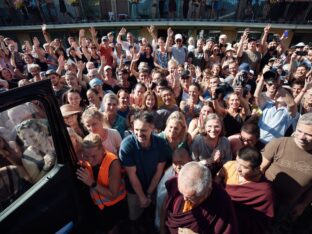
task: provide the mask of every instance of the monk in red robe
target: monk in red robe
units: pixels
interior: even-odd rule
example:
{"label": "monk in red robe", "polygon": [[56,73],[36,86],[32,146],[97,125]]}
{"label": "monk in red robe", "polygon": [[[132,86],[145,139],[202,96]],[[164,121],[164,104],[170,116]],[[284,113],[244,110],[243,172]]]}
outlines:
{"label": "monk in red robe", "polygon": [[222,187],[212,182],[211,173],[207,167],[198,162],[189,162],[181,170],[177,178],[173,178],[166,183],[166,187],[168,191],[168,195],[165,204],[165,229],[171,233],[178,233],[179,229],[187,229],[195,233],[233,234],[237,234],[237,229],[236,218],[233,206],[231,200]]}
{"label": "monk in red robe", "polygon": [[262,157],[259,151],[252,147],[248,146],[239,149],[237,156],[236,161],[230,161],[225,164],[218,174],[216,179],[223,182],[225,185],[225,189],[232,199],[236,211],[238,222],[239,233],[246,234],[252,233],[253,234],[260,234],[265,233],[269,230],[274,214],[273,189],[271,183],[263,175],[260,170],[260,166],[262,161]]}

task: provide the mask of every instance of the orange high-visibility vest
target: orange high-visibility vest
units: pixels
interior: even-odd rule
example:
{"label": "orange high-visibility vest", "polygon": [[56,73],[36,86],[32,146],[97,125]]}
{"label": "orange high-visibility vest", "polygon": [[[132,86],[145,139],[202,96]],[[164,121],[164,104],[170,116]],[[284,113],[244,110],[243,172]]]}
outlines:
{"label": "orange high-visibility vest", "polygon": [[[99,193],[94,189],[90,189],[90,194],[93,200],[94,204],[96,204],[101,210],[106,206],[110,206],[114,205],[125,198],[126,196],[125,184],[123,178],[122,178],[120,182],[119,190],[117,196],[113,201]],[[98,184],[105,187],[109,187],[109,170],[111,165],[113,161],[119,159],[113,153],[107,152],[101,164],[99,171],[97,180],[97,184]],[[86,161],[85,164],[86,167],[93,176],[93,174],[92,167],[88,161]]]}

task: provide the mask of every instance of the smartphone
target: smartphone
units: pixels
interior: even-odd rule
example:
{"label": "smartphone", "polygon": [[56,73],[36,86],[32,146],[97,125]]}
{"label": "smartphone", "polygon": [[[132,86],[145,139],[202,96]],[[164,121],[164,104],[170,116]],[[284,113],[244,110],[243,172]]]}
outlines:
{"label": "smartphone", "polygon": [[286,39],[288,36],[288,30],[285,30],[283,34]]}

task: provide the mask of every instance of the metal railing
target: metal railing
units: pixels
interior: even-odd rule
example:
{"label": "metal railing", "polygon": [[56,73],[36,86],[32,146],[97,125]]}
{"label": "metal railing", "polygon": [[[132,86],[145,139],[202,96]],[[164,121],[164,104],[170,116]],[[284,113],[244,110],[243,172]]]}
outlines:
{"label": "metal railing", "polygon": [[[138,4],[127,0],[56,0],[52,3],[50,1],[26,0],[4,0],[0,5],[0,26],[10,26],[39,25],[44,23],[53,24],[68,24],[102,22],[144,21],[160,21],[164,20],[177,21],[188,21],[192,20],[205,21],[216,21],[251,22],[262,23],[266,22],[277,23],[300,24],[312,24],[312,5],[310,1],[289,2],[257,0],[251,1],[227,0],[191,0],[187,1],[183,0],[165,0],[161,1],[149,0],[140,0]],[[188,2],[187,6],[181,3],[183,3]]]}

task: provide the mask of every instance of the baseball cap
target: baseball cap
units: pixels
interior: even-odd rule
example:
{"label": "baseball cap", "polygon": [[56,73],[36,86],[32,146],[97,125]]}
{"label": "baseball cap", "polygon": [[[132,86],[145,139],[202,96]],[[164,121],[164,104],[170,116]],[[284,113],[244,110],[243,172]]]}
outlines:
{"label": "baseball cap", "polygon": [[106,36],[104,36],[100,39],[103,41],[107,41],[108,39],[108,37]]}
{"label": "baseball cap", "polygon": [[108,69],[112,69],[112,67],[108,65],[107,64],[104,68],[104,71],[107,71]]}
{"label": "baseball cap", "polygon": [[294,47],[297,48],[305,47],[305,44],[302,42],[297,43]]}
{"label": "baseball cap", "polygon": [[89,84],[91,88],[93,88],[98,85],[102,86],[103,85],[103,81],[101,79],[97,78],[93,78],[93,79],[89,81]]}
{"label": "baseball cap", "polygon": [[270,83],[276,82],[277,81],[279,77],[277,71],[277,69],[275,68],[273,68],[268,71],[266,71],[263,75],[265,82]]}
{"label": "baseball cap", "polygon": [[269,62],[274,62],[276,59],[276,57],[271,57],[269,60]]}
{"label": "baseball cap", "polygon": [[242,63],[239,67],[239,71],[249,72],[250,70],[250,65],[247,63]]}
{"label": "baseball cap", "polygon": [[112,31],[108,33],[107,36],[114,36],[114,32]]}
{"label": "baseball cap", "polygon": [[48,76],[53,74],[58,75],[60,75],[55,71],[57,70],[51,69],[50,69],[45,72],[45,76]]}
{"label": "baseball cap", "polygon": [[190,71],[188,70],[184,70],[181,74],[181,79],[188,79],[191,75],[190,76]]}
{"label": "baseball cap", "polygon": [[230,51],[236,52],[236,50],[230,45],[229,44],[226,48],[225,52]]}
{"label": "baseball cap", "polygon": [[215,39],[212,37],[208,37],[210,38],[207,38],[206,42],[213,41],[211,42],[215,42]]}
{"label": "baseball cap", "polygon": [[176,34],[175,37],[175,41],[180,39],[181,41],[183,39],[181,34]]}

